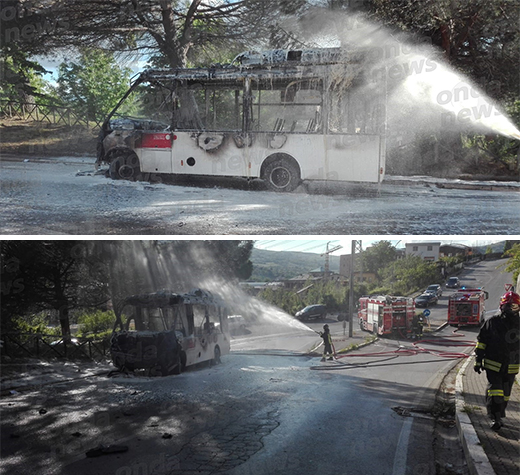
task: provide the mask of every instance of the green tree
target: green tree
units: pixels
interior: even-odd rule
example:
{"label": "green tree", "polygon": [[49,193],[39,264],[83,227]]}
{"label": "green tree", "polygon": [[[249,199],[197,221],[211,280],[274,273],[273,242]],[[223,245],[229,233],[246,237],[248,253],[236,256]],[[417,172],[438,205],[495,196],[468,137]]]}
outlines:
{"label": "green tree", "polygon": [[82,336],[105,334],[112,329],[116,320],[115,313],[112,311],[107,311],[97,310],[95,311],[81,314],[78,318],[78,322],[80,326],[79,334]]}
{"label": "green tree", "polygon": [[442,50],[447,61],[458,69],[468,74],[479,83],[488,88],[487,92],[496,99],[508,98],[511,94],[518,98],[518,80],[519,76],[518,65],[520,61],[520,30],[517,25],[520,12],[520,3],[507,0],[396,0],[390,2],[386,0],[368,0],[367,5],[371,11],[372,16],[376,21],[386,23],[389,27],[417,34],[430,39],[431,43]]}
{"label": "green tree", "polygon": [[513,273],[513,282],[516,283],[520,274],[520,243],[516,242],[511,248],[506,251],[504,255],[509,258],[506,268],[506,271]]}
{"label": "green tree", "polygon": [[[56,24],[68,26],[54,30],[54,34],[43,35],[40,39],[53,49],[75,46],[101,47],[114,51],[135,52],[149,56],[159,55],[165,58],[169,67],[186,67],[190,61],[194,64],[199,56],[220,60],[219,56],[223,50],[237,53],[252,46],[264,43],[281,14],[289,15],[306,5],[303,1],[260,0],[222,1],[204,2],[200,0],[110,0],[95,2],[88,0],[54,0],[47,3],[45,8],[40,8],[40,15],[51,16]],[[34,15],[38,9],[32,8],[29,13]]]}
{"label": "green tree", "polygon": [[250,257],[253,244],[252,241],[205,240],[176,241],[96,241],[86,244],[88,258],[97,264],[101,275],[108,274],[109,293],[114,302],[129,295],[151,292],[163,289],[182,292],[198,287],[213,291],[219,292],[224,284],[238,280],[246,280],[250,275],[252,268]]}
{"label": "green tree", "polygon": [[[503,175],[507,175],[512,171],[519,172],[519,161],[520,145],[518,141],[514,141],[506,137],[497,135],[477,135],[468,135],[465,139],[465,147],[472,150],[470,156],[469,167],[473,167],[477,166],[482,172],[489,170],[496,170]],[[514,100],[514,98],[505,103],[505,109],[508,116],[514,124],[520,124],[520,98]]]}
{"label": "green tree", "polygon": [[512,240],[506,240],[505,242],[503,251],[505,256],[507,256],[508,251],[510,251],[516,244],[520,244],[520,241]]}
{"label": "green tree", "polygon": [[31,101],[39,102],[37,100],[46,96],[45,91],[45,84],[41,76],[47,72],[38,62],[29,59],[29,54],[19,49],[18,45],[6,45],[1,49],[0,62],[0,99],[25,103]]}
{"label": "green tree", "polygon": [[392,289],[392,293],[406,295],[413,291],[437,281],[440,277],[436,263],[428,262],[418,256],[408,256],[403,259],[396,260],[381,271],[383,279],[383,284],[387,287]]}
{"label": "green tree", "polygon": [[362,256],[363,268],[368,272],[372,272],[378,275],[381,270],[395,260],[397,256],[397,251],[390,241],[381,240],[362,252]]}
{"label": "green tree", "polygon": [[60,65],[58,73],[57,90],[64,103],[74,108],[89,120],[102,120],[117,103],[128,88],[131,70],[118,65],[113,54],[93,49],[83,49],[78,61],[65,62]]}
{"label": "green tree", "polygon": [[86,269],[91,264],[84,251],[85,247],[81,241],[1,241],[2,290],[1,309],[3,328],[9,328],[15,317],[51,309],[58,312],[63,336],[70,336],[70,310],[86,306],[96,307],[106,301],[105,284],[101,281],[90,278]]}

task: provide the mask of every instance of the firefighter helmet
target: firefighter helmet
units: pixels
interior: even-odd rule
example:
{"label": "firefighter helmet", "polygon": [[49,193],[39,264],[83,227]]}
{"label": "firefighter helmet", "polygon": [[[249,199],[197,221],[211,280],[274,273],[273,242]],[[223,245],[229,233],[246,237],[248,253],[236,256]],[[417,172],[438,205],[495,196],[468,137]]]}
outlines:
{"label": "firefighter helmet", "polygon": [[504,308],[508,305],[512,305],[510,306],[516,305],[517,310],[519,305],[520,307],[520,295],[514,292],[510,291],[508,291],[501,297],[499,306],[500,310],[504,310]]}
{"label": "firefighter helmet", "polygon": [[326,324],[322,327],[326,330],[330,328],[329,327],[328,324]]}

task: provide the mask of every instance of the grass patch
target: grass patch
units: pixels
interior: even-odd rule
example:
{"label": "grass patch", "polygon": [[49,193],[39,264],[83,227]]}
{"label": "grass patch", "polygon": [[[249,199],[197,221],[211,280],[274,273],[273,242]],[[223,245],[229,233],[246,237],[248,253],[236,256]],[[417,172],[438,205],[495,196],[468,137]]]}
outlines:
{"label": "grass patch", "polygon": [[95,155],[97,138],[99,129],[78,125],[70,126],[15,119],[0,120],[0,142],[3,154],[23,155],[28,158],[32,156],[54,156]]}
{"label": "grass patch", "polygon": [[469,414],[476,412],[482,411],[482,408],[479,406],[474,405],[470,405],[464,404],[463,409],[462,407],[462,412]]}

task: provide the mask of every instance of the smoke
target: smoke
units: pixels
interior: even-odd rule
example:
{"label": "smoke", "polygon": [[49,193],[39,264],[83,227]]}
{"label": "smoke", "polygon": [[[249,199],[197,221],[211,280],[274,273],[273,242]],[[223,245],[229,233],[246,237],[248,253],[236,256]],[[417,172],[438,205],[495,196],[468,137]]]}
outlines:
{"label": "smoke", "polygon": [[133,295],[166,290],[176,293],[184,293],[196,288],[207,290],[221,297],[226,303],[231,314],[241,315],[246,323],[247,335],[260,336],[312,331],[311,329],[280,309],[247,294],[239,285],[237,279],[230,276],[215,248],[201,241],[121,241],[109,244],[112,295],[117,300]]}

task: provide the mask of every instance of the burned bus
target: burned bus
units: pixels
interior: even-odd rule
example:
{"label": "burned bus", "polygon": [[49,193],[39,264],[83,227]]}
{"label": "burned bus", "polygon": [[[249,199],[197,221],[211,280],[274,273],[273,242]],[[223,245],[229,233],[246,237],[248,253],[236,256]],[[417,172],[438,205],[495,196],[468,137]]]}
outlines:
{"label": "burned bus", "polygon": [[116,320],[111,340],[111,353],[113,364],[120,370],[148,369],[157,374],[179,374],[186,367],[204,362],[220,363],[221,356],[230,353],[230,336],[227,319],[227,308],[222,299],[206,290],[195,289],[187,293],[176,293],[165,291],[127,297],[115,308]]}
{"label": "burned bus", "polygon": [[98,142],[97,165],[108,165],[108,174],[114,179],[149,180],[155,175],[170,175],[227,176],[263,179],[271,191],[292,191],[304,180],[329,180],[376,184],[383,181],[385,170],[385,84],[375,84],[367,91],[363,73],[363,58],[336,48],[305,50],[277,50],[258,53],[242,53],[229,65],[217,65],[205,68],[175,69],[152,69],[142,72],[103,123]]}

